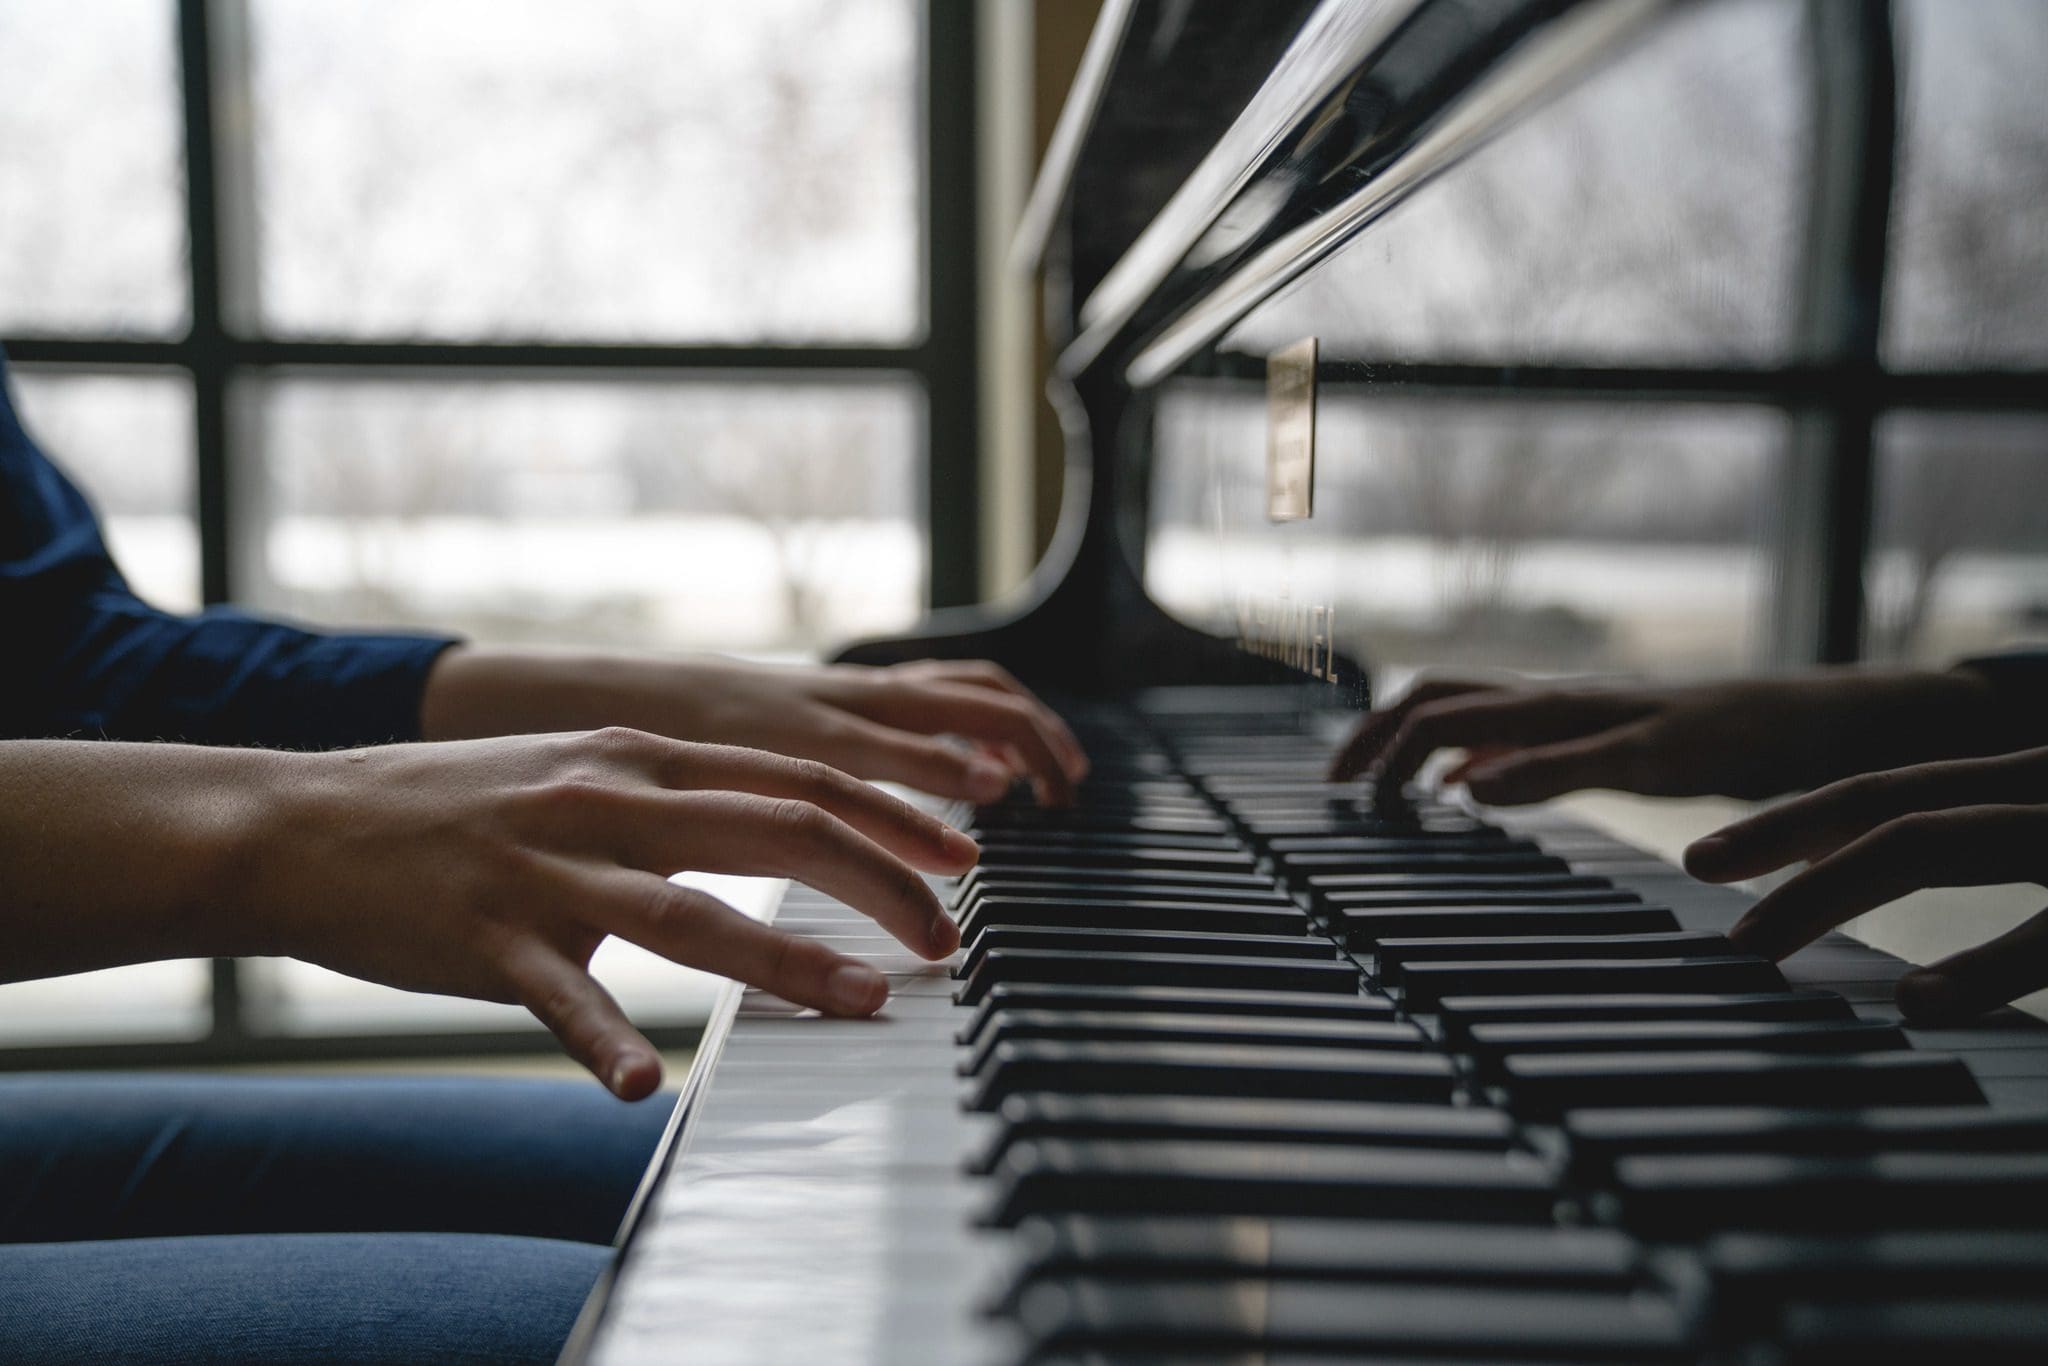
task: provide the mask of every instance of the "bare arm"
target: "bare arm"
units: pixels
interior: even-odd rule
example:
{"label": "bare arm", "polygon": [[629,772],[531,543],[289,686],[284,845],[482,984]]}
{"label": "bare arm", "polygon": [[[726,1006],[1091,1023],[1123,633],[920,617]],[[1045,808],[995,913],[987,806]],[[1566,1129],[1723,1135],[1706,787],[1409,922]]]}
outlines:
{"label": "bare arm", "polygon": [[[1014,775],[1028,779],[1045,802],[1065,803],[1088,768],[1081,746],[1063,722],[1009,673],[987,661],[924,661],[890,667],[762,665],[709,656],[683,658],[459,646],[444,653],[429,675],[421,708],[422,737],[430,740],[626,726],[683,740],[742,745],[825,762],[857,777],[902,783],[944,797],[990,802],[1002,796]],[[949,734],[971,743],[948,743]]]}
{"label": "bare arm", "polygon": [[963,872],[977,856],[966,836],[865,784],[817,763],[618,730],[306,754],[91,742],[0,742],[0,973],[15,980],[160,958],[199,955],[287,955],[401,988],[523,1004],[620,1097],[639,1098],[659,1084],[659,1057],[586,970],[596,947],[609,935],[833,1014],[870,1015],[886,1001],[886,980],[868,964],[755,922],[705,894],[665,880],[682,869],[799,878],[870,915],[917,954],[941,958],[958,944],[957,930],[917,871]]}

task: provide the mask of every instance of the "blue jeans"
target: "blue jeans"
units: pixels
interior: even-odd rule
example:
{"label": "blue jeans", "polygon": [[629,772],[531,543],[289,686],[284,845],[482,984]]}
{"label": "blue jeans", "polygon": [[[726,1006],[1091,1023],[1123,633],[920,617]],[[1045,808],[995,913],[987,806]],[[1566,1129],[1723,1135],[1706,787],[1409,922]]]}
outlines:
{"label": "blue jeans", "polygon": [[667,1120],[671,1097],[624,1106],[592,1084],[472,1080],[285,1080],[139,1075],[26,1075],[0,1078],[0,1362],[305,1362],[552,1361],[608,1255],[607,1247]]}

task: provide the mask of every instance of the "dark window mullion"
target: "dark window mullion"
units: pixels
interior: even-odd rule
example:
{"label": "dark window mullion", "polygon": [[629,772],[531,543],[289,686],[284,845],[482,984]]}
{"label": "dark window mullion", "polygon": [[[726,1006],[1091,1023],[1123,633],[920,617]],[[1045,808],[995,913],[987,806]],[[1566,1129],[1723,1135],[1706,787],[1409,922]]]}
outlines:
{"label": "dark window mullion", "polygon": [[[186,176],[186,195],[191,323],[183,354],[191,377],[195,431],[197,514],[203,602],[211,604],[227,601],[231,591],[227,390],[229,377],[222,299],[222,259],[219,225],[210,11],[208,0],[178,0],[178,32]],[[233,959],[214,959],[210,984],[211,1032],[214,1040],[235,1040],[247,1033],[239,967]]]}
{"label": "dark window mullion", "polygon": [[980,447],[978,407],[976,120],[975,116],[976,4],[958,0],[926,0],[922,70],[924,171],[922,195],[926,315],[927,505],[930,604],[938,608],[979,602],[978,557]]}

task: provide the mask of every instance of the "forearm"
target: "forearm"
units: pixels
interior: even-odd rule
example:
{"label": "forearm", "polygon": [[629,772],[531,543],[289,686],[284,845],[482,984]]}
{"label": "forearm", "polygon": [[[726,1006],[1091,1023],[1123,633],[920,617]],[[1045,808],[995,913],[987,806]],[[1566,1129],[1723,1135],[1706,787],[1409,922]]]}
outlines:
{"label": "forearm", "polygon": [[263,751],[212,749],[180,745],[14,740],[0,747],[0,980],[20,980],[171,957],[227,955],[266,951],[266,933],[230,905],[242,863],[291,756]]}
{"label": "forearm", "polygon": [[1983,678],[1968,671],[1838,669],[1787,681],[1794,694],[1792,704],[1774,716],[1773,724],[1783,727],[1779,740],[1795,758],[1794,787],[1811,788],[1859,774],[1950,758],[1967,757],[2023,747],[2026,741],[2016,735],[1997,694]]}

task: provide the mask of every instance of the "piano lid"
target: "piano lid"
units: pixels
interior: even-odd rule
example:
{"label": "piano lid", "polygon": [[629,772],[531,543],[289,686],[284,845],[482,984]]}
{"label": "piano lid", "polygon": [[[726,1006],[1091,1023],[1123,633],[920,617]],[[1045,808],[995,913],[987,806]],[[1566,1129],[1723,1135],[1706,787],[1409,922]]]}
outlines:
{"label": "piano lid", "polygon": [[1062,373],[1076,375],[1108,353],[1137,357],[1127,378],[1136,385],[1155,382],[1253,306],[1416,188],[1484,143],[1494,133],[1615,51],[1671,0],[1372,0],[1323,0],[1240,114],[1078,310],[1082,330],[1060,359]]}

